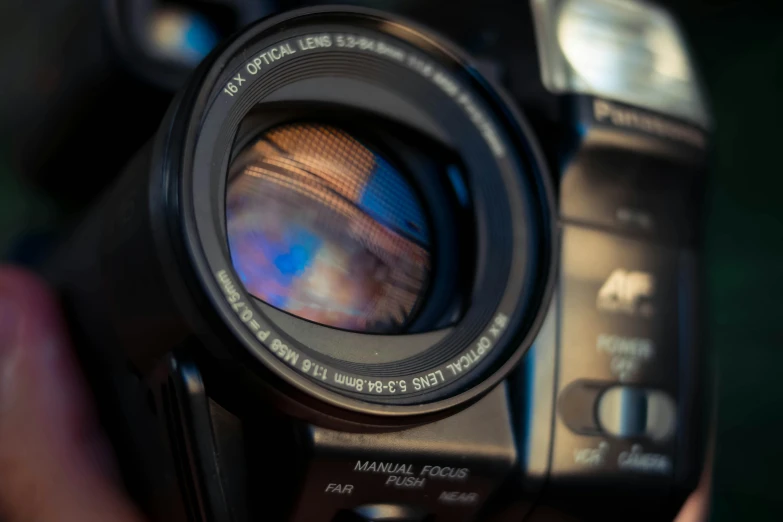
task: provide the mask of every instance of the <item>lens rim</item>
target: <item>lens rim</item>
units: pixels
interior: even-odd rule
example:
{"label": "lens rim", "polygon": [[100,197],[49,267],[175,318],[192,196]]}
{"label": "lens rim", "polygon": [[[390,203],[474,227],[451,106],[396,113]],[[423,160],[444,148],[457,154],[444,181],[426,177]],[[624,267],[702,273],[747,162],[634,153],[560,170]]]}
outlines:
{"label": "lens rim", "polygon": [[[467,59],[452,45],[436,42],[414,24],[367,9],[341,7],[336,9],[322,8],[299,10],[261,22],[243,33],[232,42],[224,45],[203,68],[199,85],[188,92],[195,102],[188,109],[188,125],[178,171],[184,174],[176,177],[176,197],[189,256],[208,299],[242,343],[234,343],[254,348],[263,366],[287,383],[316,399],[357,413],[392,417],[419,416],[440,412],[476,399],[494,387],[516,364],[531,344],[540,327],[553,291],[556,271],[556,221],[554,217],[554,199],[544,162],[527,124],[514,110],[512,105],[484,79],[480,77]],[[391,38],[406,41],[411,45],[426,50],[422,54],[439,59],[463,70],[471,83],[472,91],[481,94],[482,102],[491,108],[495,123],[500,126],[507,145],[513,145],[514,159],[527,172],[533,195],[528,201],[533,201],[540,224],[537,279],[527,290],[534,305],[526,310],[527,328],[507,337],[506,346],[495,348],[495,359],[503,355],[503,359],[481,369],[485,378],[479,382],[473,381],[467,389],[456,380],[439,389],[441,396],[422,403],[422,396],[415,397],[416,404],[397,404],[368,402],[368,397],[330,389],[288,367],[266,348],[257,350],[259,343],[237,328],[239,320],[230,309],[202,250],[201,235],[205,232],[196,225],[195,207],[197,203],[212,205],[209,195],[193,192],[193,170],[202,126],[207,114],[214,106],[214,93],[219,80],[238,53],[248,48],[252,41],[261,42],[270,28],[281,30],[313,16],[324,18],[347,18],[371,26],[378,34],[393,33]],[[216,349],[234,351],[235,347],[221,347]],[[240,296],[245,289],[236,288]]]}

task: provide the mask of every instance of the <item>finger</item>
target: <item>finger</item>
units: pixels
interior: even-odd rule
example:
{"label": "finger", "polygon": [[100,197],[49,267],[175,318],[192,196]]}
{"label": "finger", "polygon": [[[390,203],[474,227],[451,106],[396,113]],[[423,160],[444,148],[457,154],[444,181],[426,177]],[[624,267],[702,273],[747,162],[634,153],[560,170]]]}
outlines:
{"label": "finger", "polygon": [[714,435],[713,433],[707,452],[707,459],[698,484],[697,488],[688,498],[681,509],[674,522],[705,522],[709,519],[711,499],[711,493],[712,473],[714,454]]}
{"label": "finger", "polygon": [[142,519],[112,478],[110,452],[96,420],[88,393],[70,348],[63,320],[51,291],[35,276],[16,268],[0,268],[0,519],[9,522],[138,522]]}

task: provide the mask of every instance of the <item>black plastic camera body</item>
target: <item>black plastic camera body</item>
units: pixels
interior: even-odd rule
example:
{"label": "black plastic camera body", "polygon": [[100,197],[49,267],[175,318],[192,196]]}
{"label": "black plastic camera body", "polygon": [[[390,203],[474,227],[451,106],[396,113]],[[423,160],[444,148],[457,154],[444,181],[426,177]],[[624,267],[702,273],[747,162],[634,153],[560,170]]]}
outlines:
{"label": "black plastic camera body", "polygon": [[[515,101],[535,115],[530,126],[458,49],[416,27],[373,11],[350,8],[303,10],[259,22],[213,52],[173,103],[158,133],[55,258],[49,273],[62,292],[81,356],[130,491],[152,519],[194,521],[428,521],[602,519],[671,520],[698,480],[703,456],[702,378],[698,337],[699,215],[708,139],[704,124],[609,97],[544,88],[546,32],[533,8],[519,26],[541,58],[526,65],[532,87]],[[431,296],[461,297],[455,320],[428,331],[400,336],[378,336],[340,331],[292,317],[250,296],[233,270],[225,236],[226,171],[245,128],[251,133],[303,118],[368,128],[368,138],[385,142],[426,194],[440,248],[457,245],[434,256],[433,273],[450,274]]]}

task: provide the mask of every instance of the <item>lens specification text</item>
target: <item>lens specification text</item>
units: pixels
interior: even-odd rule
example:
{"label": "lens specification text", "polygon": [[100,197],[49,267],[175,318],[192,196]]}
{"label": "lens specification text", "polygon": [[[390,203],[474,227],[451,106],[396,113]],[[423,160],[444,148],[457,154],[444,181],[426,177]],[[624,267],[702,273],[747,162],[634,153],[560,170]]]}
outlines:
{"label": "lens specification text", "polygon": [[388,462],[364,461],[358,460],[353,468],[353,472],[387,475],[383,484],[387,487],[413,489],[424,488],[428,480],[440,480],[456,482],[466,481],[470,475],[469,468],[434,465],[426,465],[416,468],[411,464]]}
{"label": "lens specification text", "polygon": [[470,469],[466,467],[431,464],[421,465],[399,462],[387,462],[368,460],[357,460],[350,468],[352,474],[359,474],[362,478],[342,475],[340,483],[335,476],[335,482],[325,482],[322,491],[327,495],[351,496],[363,493],[366,488],[376,488],[373,478],[366,475],[375,475],[384,488],[406,491],[417,491],[425,497],[431,495],[441,504],[455,506],[477,506],[484,495],[476,483],[471,483],[472,474]]}
{"label": "lens specification text", "polygon": [[[472,474],[468,467],[432,464],[420,465],[402,462],[388,462],[368,460],[356,460],[352,467],[352,472],[361,475],[378,475],[383,487],[395,490],[421,491],[422,495],[426,492],[436,497],[440,504],[469,506],[478,504],[482,496],[475,488],[476,484],[470,482]],[[352,485],[345,486],[335,483],[329,483],[325,488],[324,493],[332,494],[353,494],[356,488]],[[356,480],[350,480],[361,490],[364,485],[372,482],[369,476]]]}
{"label": "lens specification text", "polygon": [[305,54],[338,49],[342,51],[351,50],[361,53],[368,53],[382,57],[411,70],[431,82],[449,96],[478,129],[494,156],[501,158],[505,156],[506,148],[494,124],[479,104],[453,76],[437,66],[424,56],[404,49],[398,45],[373,36],[341,33],[318,33],[287,39],[256,53],[242,66],[231,74],[230,78],[223,86],[221,95],[230,98],[236,98],[258,78],[279,63]]}
{"label": "lens specification text", "polygon": [[508,317],[502,313],[496,314],[481,336],[458,357],[451,361],[426,373],[398,378],[367,378],[339,371],[329,366],[306,357],[298,350],[292,347],[268,325],[266,321],[258,316],[249,299],[245,297],[227,270],[219,270],[215,276],[231,309],[257,340],[264,344],[267,350],[287,365],[311,377],[344,389],[375,395],[397,395],[420,391],[441,386],[460,376],[480,362],[491,350],[508,325]]}

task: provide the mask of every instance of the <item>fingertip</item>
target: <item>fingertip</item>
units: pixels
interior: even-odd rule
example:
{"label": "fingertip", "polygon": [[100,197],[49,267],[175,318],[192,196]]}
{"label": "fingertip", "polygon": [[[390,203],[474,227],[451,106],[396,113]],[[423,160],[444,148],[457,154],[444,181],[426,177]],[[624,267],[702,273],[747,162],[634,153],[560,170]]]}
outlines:
{"label": "fingertip", "polygon": [[73,440],[77,440],[88,426],[94,422],[86,390],[73,354],[57,304],[55,294],[39,276],[21,268],[2,266],[0,270],[0,313],[4,317],[0,322],[0,412],[0,455],[15,459],[17,455],[42,454],[52,461],[61,461]]}
{"label": "fingertip", "polygon": [[23,520],[137,521],[141,518],[95,453],[104,453],[108,445],[95,416],[88,391],[68,338],[66,325],[59,308],[56,294],[41,277],[27,270],[8,266],[0,266],[0,520],[15,522]]}
{"label": "fingertip", "polygon": [[[38,345],[44,336],[53,337],[60,339],[65,337],[65,325],[58,308],[58,299],[55,293],[45,281],[38,275],[28,270],[17,267],[0,265],[0,298],[14,307],[15,311],[17,342],[29,345]],[[8,328],[14,325],[0,325],[0,328]]]}
{"label": "fingertip", "polygon": [[4,294],[11,295],[23,301],[31,300],[36,301],[49,301],[54,299],[54,295],[47,284],[43,280],[40,276],[26,269],[14,266],[6,265],[0,265],[0,294]]}

